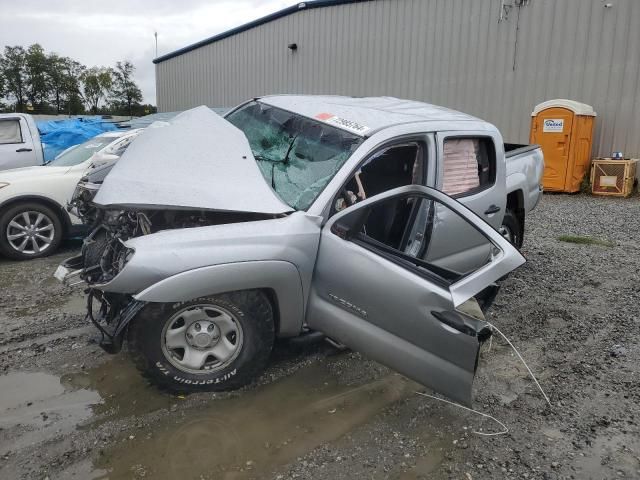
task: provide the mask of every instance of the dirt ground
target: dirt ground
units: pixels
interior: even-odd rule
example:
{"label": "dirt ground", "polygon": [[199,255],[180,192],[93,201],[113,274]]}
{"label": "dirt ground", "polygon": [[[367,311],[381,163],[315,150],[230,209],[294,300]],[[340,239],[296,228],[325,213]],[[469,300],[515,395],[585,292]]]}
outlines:
{"label": "dirt ground", "polygon": [[[637,199],[612,199],[583,196],[547,195],[529,218],[523,252],[529,261],[505,281],[488,318],[512,340],[537,376],[553,405],[547,405],[512,350],[497,335],[483,350],[475,386],[475,408],[502,421],[510,431],[490,437],[476,434],[500,432],[501,426],[486,418],[414,393],[426,390],[354,352],[339,352],[324,343],[309,345],[278,344],[267,372],[256,383],[240,391],[223,394],[202,393],[185,397],[161,393],[143,381],[124,353],[109,357],[93,341],[94,331],[84,322],[82,292],[59,285],[51,276],[58,263],[79,249],[79,242],[69,242],[59,255],[23,264],[0,259],[0,479],[140,479],[293,479],[483,479],[640,478],[640,275],[640,203]],[[611,242],[608,246],[562,242],[560,235],[585,235]]]}

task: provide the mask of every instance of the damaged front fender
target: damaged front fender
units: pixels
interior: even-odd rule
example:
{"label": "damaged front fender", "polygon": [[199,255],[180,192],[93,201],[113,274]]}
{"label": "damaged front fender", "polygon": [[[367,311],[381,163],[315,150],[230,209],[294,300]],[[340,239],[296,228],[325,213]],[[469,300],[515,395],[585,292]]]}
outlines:
{"label": "damaged front fender", "polygon": [[133,299],[127,296],[121,295],[116,296],[107,294],[95,289],[89,289],[87,292],[87,317],[96,327],[101,332],[102,336],[100,342],[100,346],[109,353],[118,353],[122,347],[124,333],[127,326],[131,321],[145,306],[146,302]]}
{"label": "damaged front fender", "polygon": [[136,300],[144,302],[177,302],[234,291],[253,289],[269,290],[273,291],[278,315],[278,336],[294,336],[300,333],[304,316],[304,294],[300,274],[296,266],[287,261],[273,261],[250,261],[208,266],[179,273],[160,281],[134,296]]}

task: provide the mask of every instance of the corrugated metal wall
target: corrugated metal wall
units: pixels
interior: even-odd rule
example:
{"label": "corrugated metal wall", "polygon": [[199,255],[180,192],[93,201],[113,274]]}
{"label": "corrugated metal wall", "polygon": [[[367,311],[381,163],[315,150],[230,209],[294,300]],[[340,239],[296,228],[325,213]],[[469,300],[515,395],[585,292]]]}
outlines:
{"label": "corrugated metal wall", "polygon": [[[527,143],[531,111],[536,103],[555,98],[568,98],[593,105],[597,113],[594,154],[608,155],[614,150],[636,156],[640,154],[640,0],[607,0],[613,7],[605,8],[603,0],[530,0],[528,6],[511,8],[507,19],[500,22],[501,0],[375,0],[367,2],[304,10],[156,64],[157,99],[160,111],[180,110],[202,104],[230,107],[250,97],[273,93],[330,93],[362,96],[385,95],[422,100],[467,112],[492,122],[500,128],[506,140]],[[297,42],[298,50],[291,52],[286,45]]]}

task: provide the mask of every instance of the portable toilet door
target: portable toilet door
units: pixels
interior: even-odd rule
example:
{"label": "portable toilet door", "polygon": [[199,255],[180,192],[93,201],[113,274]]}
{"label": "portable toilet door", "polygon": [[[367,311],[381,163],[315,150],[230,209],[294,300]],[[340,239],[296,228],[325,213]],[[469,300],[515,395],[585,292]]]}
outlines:
{"label": "portable toilet door", "polygon": [[563,99],[557,99],[544,102],[536,106],[532,114],[530,137],[530,143],[540,145],[543,152],[545,165],[543,179],[544,189],[548,191],[565,192],[578,192],[590,165],[594,118],[596,114],[591,106],[575,101]]}

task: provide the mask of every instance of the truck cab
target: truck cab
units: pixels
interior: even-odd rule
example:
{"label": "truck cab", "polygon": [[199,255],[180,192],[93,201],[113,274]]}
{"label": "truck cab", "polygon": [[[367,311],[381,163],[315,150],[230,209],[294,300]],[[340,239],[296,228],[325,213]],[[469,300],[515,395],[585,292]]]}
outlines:
{"label": "truck cab", "polygon": [[17,113],[10,113],[6,114],[0,114],[0,170],[42,165],[44,161],[43,151],[38,130],[32,116],[27,114]]}

